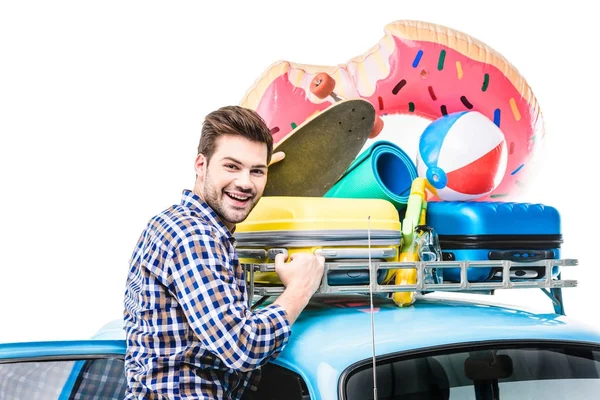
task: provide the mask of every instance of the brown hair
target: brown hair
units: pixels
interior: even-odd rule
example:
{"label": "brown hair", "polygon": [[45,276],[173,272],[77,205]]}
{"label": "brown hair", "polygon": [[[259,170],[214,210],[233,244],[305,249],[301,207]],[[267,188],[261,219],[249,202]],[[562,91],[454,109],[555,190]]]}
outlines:
{"label": "brown hair", "polygon": [[271,133],[264,120],[258,113],[251,109],[238,106],[226,106],[210,113],[206,116],[202,126],[200,139],[198,147],[198,153],[204,154],[208,163],[216,150],[216,142],[219,137],[226,134],[239,135],[249,140],[267,144],[267,165],[270,161],[273,150],[273,139]]}

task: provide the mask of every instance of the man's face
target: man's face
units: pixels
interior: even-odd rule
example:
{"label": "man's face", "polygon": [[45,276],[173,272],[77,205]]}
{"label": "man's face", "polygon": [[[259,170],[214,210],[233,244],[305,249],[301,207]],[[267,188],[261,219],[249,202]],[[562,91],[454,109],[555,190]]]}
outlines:
{"label": "man's face", "polygon": [[245,220],[262,195],[267,181],[267,144],[252,141],[236,135],[223,135],[216,142],[216,150],[208,163],[204,155],[198,155],[195,163],[197,178],[194,192],[202,198],[219,216],[223,222],[230,230],[237,224]]}

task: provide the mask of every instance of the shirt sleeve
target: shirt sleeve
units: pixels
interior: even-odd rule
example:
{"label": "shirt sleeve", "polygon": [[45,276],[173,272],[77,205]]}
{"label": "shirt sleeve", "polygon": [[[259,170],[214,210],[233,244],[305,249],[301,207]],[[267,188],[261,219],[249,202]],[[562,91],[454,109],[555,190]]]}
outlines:
{"label": "shirt sleeve", "polygon": [[188,236],[178,244],[173,253],[172,286],[192,329],[206,348],[220,358],[230,368],[244,372],[254,370],[279,353],[287,343],[291,332],[291,328],[285,311],[280,305],[271,305],[253,313],[248,307],[242,288],[238,285],[234,270],[226,250],[222,244],[216,241],[207,233]]}

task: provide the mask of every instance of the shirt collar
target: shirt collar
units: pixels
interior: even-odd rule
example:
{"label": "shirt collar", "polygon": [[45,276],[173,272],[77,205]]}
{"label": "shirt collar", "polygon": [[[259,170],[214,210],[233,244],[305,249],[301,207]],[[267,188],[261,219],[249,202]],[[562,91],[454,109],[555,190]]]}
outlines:
{"label": "shirt collar", "polygon": [[[218,230],[221,235],[231,242],[235,244],[235,239],[233,235],[209,205],[205,203],[202,199],[190,190],[184,189],[182,193],[181,205],[192,209],[201,215]],[[235,233],[235,226],[233,230]]]}

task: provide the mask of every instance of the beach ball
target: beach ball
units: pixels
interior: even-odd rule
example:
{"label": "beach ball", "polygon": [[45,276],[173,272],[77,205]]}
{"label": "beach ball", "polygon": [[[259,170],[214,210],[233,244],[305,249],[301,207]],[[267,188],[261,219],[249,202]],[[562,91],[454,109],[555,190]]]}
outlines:
{"label": "beach ball", "polygon": [[419,176],[425,178],[427,187],[432,194],[441,200],[452,201],[476,200],[489,194],[499,185],[506,171],[507,163],[507,147],[505,137],[500,128],[484,115],[475,111],[466,111],[448,114],[432,121],[420,135],[417,159],[417,170]]}

